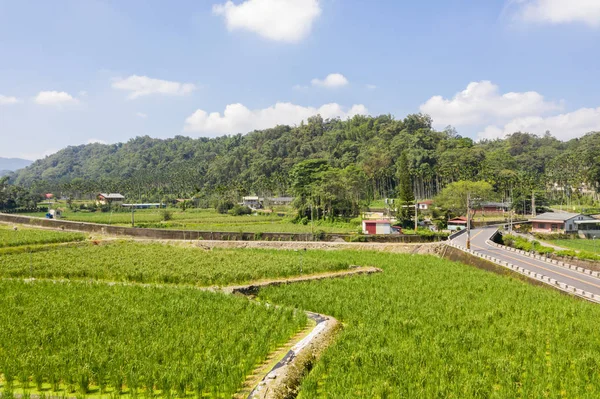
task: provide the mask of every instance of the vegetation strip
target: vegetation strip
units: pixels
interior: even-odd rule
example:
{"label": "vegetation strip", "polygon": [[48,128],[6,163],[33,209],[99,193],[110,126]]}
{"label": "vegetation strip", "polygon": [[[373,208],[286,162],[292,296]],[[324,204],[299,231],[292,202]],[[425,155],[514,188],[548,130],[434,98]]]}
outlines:
{"label": "vegetation strip", "polygon": [[[541,274],[513,264],[509,262],[503,261],[492,256],[486,255],[472,249],[467,249],[459,245],[452,242],[447,242],[448,245],[470,254],[490,261],[498,265],[509,269],[527,277],[541,282],[559,290],[582,298],[588,301],[596,303],[600,303],[600,297],[596,294],[586,291]],[[577,280],[589,285],[600,287],[593,283],[578,279],[574,277],[565,275],[556,271],[552,271],[552,273],[562,275],[571,279]],[[491,246],[500,247],[499,245],[490,240],[486,240],[486,243]],[[537,265],[535,267],[549,271],[549,270]],[[544,261],[539,255],[536,259]],[[504,256],[517,260],[519,260],[506,255]],[[588,275],[590,273],[584,273]]]}

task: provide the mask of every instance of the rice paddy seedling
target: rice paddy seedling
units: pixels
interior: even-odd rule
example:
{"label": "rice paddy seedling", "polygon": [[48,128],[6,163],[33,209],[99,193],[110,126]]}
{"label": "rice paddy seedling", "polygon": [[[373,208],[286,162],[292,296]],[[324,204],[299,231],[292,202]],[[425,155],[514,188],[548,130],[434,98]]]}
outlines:
{"label": "rice paddy seedling", "polygon": [[3,376],[0,389],[4,397],[19,393],[28,394],[32,388],[55,397],[94,396],[117,397],[122,393],[134,397],[143,396],[182,397],[195,392],[196,397],[231,397],[241,386],[247,375],[276,348],[305,326],[307,321],[304,313],[278,307],[268,307],[251,302],[244,298],[188,289],[111,286],[104,284],[81,284],[11,281],[0,281],[0,372]]}
{"label": "rice paddy seedling", "polygon": [[259,295],[262,300],[332,315],[344,323],[345,327],[334,343],[329,347],[301,386],[299,398],[474,398],[565,397],[600,398],[600,335],[596,323],[600,316],[600,307],[544,287],[533,286],[519,280],[431,257],[343,251],[325,254],[325,258],[357,264],[368,264],[384,268],[384,272],[376,275],[289,285],[262,289]]}
{"label": "rice paddy seedling", "polygon": [[283,277],[346,269],[350,267],[348,263],[325,258],[320,252],[308,251],[304,252],[243,249],[216,249],[209,251],[198,248],[188,248],[157,244],[149,244],[124,241],[100,246],[90,245],[79,247],[58,248],[43,252],[11,254],[0,256],[0,277],[26,277],[60,279],[87,279],[126,282],[173,284],[189,284],[201,286],[222,285],[252,281],[267,278]]}
{"label": "rice paddy seedling", "polygon": [[76,233],[55,231],[21,228],[13,229],[12,227],[4,225],[0,225],[0,248],[13,247],[20,246],[69,242],[85,240],[85,235],[81,233]]}

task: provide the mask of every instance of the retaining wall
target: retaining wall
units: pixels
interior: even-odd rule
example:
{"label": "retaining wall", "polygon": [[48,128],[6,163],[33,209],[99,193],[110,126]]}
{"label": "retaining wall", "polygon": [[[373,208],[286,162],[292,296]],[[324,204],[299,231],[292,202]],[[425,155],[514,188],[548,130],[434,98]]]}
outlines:
{"label": "retaining wall", "polygon": [[[175,230],[144,228],[138,228],[91,223],[40,218],[20,215],[4,214],[0,213],[0,222],[21,224],[56,229],[117,236],[127,236],[150,239],[181,240],[218,240],[251,241],[257,240],[270,241],[347,241],[356,236],[345,234],[326,234],[320,239],[315,239],[312,234],[282,233],[255,233],[233,232],[215,232],[184,230]],[[375,236],[360,236],[362,242],[397,243],[421,243],[438,241],[437,236],[427,237],[416,235]]]}

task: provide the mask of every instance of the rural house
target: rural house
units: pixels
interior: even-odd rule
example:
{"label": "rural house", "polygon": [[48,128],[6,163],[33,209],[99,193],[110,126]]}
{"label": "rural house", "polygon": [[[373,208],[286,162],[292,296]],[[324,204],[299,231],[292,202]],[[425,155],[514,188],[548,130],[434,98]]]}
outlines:
{"label": "rural house", "polygon": [[465,229],[467,226],[467,218],[465,217],[458,217],[447,221],[447,228],[452,231],[461,230]]}
{"label": "rural house", "polygon": [[100,193],[97,197],[97,204],[101,205],[105,205],[120,204],[124,201],[125,197],[121,194],[117,193],[112,193],[108,194],[104,193]]}
{"label": "rural house", "polygon": [[397,234],[400,232],[400,228],[396,226],[392,226],[392,222],[389,220],[382,219],[380,220],[363,220],[362,225],[363,234],[371,235],[375,234],[379,235],[380,234],[384,235],[391,234]]}
{"label": "rural house", "polygon": [[591,220],[595,220],[592,217],[580,214],[572,213],[555,213],[549,212],[537,216],[529,220],[532,222],[532,233],[545,233],[543,234],[557,233],[562,234],[577,233],[578,227],[577,228],[578,221]]}
{"label": "rural house", "polygon": [[260,198],[257,196],[244,196],[242,199],[242,205],[245,206],[249,207],[253,209],[260,209],[263,207],[262,203],[263,205],[264,198]]}
{"label": "rural house", "polygon": [[495,215],[502,214],[510,210],[510,204],[505,202],[481,202],[481,210],[482,214],[489,215]]}

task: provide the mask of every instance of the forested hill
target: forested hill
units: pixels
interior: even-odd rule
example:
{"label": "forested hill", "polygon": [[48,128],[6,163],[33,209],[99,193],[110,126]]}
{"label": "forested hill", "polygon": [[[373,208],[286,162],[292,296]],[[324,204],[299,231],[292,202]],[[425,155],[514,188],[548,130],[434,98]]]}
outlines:
{"label": "forested hill", "polygon": [[417,197],[431,197],[447,183],[459,180],[488,180],[499,191],[511,188],[525,192],[533,186],[549,183],[578,186],[583,182],[596,186],[600,181],[600,133],[590,133],[579,139],[562,142],[547,134],[542,137],[521,133],[514,133],[506,139],[474,143],[471,139],[462,137],[452,130],[437,131],[432,128],[431,119],[424,115],[410,115],[403,120],[395,120],[389,116],[370,117],[358,116],[346,121],[324,120],[317,116],[296,127],[280,126],[243,135],[195,139],[179,136],[166,140],[138,137],[126,143],[112,145],[92,144],[67,148],[20,171],[11,179],[15,183],[43,191],[77,192],[118,191],[146,198],[161,196],[189,197],[201,192],[236,190],[240,193],[283,194],[289,192],[292,184],[290,173],[293,166],[307,159],[326,159],[329,168],[359,175],[364,179],[368,197],[375,198],[394,195],[396,186],[397,162],[402,152],[406,151]]}

